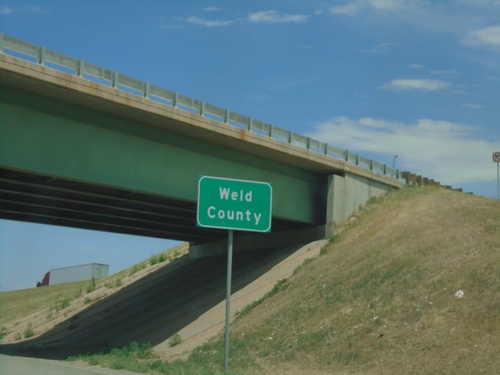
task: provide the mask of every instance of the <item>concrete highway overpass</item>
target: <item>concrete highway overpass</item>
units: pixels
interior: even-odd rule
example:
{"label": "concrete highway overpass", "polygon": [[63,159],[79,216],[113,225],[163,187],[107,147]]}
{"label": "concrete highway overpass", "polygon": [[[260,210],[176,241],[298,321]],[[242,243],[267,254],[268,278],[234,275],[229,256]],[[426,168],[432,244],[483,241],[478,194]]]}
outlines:
{"label": "concrete highway overpass", "polygon": [[[196,244],[216,243],[226,237],[225,231],[196,227],[198,177],[202,175],[269,182],[273,185],[272,234],[262,235],[275,246],[283,242],[311,240],[327,236],[335,224],[345,218],[374,196],[403,185],[399,171],[349,152],[225,109],[220,108],[70,57],[0,34],[0,218],[187,241]],[[198,249],[201,254],[210,247],[204,245]],[[234,240],[243,239],[240,232]]]}

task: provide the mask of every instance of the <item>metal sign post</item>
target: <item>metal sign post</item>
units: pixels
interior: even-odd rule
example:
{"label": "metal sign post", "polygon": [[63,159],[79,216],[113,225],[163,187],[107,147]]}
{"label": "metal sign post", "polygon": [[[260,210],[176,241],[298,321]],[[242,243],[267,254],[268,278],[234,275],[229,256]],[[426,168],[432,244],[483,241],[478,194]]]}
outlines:
{"label": "metal sign post", "polygon": [[227,281],[226,286],[226,304],[224,358],[224,372],[228,372],[230,320],[230,306],[231,290],[233,243],[233,230],[260,232],[270,232],[271,228],[272,194],[272,187],[270,183],[204,176],[200,176],[198,184],[197,226],[224,229],[228,229]]}
{"label": "metal sign post", "polygon": [[227,267],[227,272],[226,295],[226,305],[225,328],[225,334],[224,357],[224,372],[228,372],[229,345],[230,323],[230,305],[231,291],[232,269],[232,264],[233,242],[233,230],[228,230],[228,244]]}
{"label": "metal sign post", "polygon": [[493,152],[492,157],[492,161],[497,164],[497,200],[500,200],[500,152]]}

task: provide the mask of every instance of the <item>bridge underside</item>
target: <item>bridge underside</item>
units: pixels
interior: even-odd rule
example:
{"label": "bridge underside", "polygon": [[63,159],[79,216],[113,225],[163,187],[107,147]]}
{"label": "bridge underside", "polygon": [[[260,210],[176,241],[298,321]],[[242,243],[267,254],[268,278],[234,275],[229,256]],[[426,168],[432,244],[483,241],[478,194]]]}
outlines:
{"label": "bridge underside", "polygon": [[[73,181],[36,174],[0,168],[0,218],[12,220],[118,233],[201,243],[227,238],[225,231],[196,227],[196,202],[188,202],[155,195]],[[288,229],[303,228],[305,224],[273,217],[272,227],[274,232]]]}

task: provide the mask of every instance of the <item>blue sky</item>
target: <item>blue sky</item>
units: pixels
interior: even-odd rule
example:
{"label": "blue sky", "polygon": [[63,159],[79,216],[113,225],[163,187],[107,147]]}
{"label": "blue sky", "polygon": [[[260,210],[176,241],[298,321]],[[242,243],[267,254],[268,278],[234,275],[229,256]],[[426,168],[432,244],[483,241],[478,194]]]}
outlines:
{"label": "blue sky", "polygon": [[[500,149],[500,0],[360,0],[318,1],[314,0],[218,1],[98,1],[0,0],[0,31],[10,36],[93,63],[183,94],[329,143],[390,165],[397,154],[396,168],[408,170],[479,195],[496,197],[496,165],[492,161],[492,152]],[[31,287],[51,268],[94,262],[110,264],[114,273],[171,246],[174,242],[6,221],[0,221],[0,291]]]}

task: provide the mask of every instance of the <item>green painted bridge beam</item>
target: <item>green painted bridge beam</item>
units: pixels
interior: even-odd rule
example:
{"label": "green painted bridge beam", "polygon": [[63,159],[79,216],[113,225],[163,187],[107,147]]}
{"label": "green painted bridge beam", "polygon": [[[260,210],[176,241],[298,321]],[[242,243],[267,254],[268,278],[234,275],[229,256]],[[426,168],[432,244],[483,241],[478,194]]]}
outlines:
{"label": "green painted bridge beam", "polygon": [[273,186],[273,217],[307,225],[324,225],[326,215],[327,177],[282,163],[242,152],[238,150],[126,119],[7,86],[1,86],[0,91],[0,167],[90,184],[174,199],[183,202],[196,203],[198,176],[205,175],[270,182]]}

